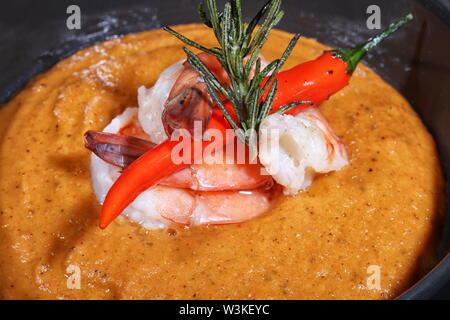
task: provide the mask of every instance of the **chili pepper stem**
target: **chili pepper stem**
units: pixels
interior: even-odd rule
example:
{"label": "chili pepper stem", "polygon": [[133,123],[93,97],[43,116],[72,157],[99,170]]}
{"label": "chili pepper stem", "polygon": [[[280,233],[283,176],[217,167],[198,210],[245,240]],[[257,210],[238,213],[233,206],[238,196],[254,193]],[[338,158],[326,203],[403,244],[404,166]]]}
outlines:
{"label": "chili pepper stem", "polygon": [[343,60],[347,63],[348,67],[347,72],[351,75],[355,70],[360,61],[364,58],[367,53],[388,37],[413,19],[413,15],[410,13],[396,22],[391,24],[388,28],[381,33],[371,38],[365,43],[356,47],[349,49],[340,49],[332,51],[335,55]]}

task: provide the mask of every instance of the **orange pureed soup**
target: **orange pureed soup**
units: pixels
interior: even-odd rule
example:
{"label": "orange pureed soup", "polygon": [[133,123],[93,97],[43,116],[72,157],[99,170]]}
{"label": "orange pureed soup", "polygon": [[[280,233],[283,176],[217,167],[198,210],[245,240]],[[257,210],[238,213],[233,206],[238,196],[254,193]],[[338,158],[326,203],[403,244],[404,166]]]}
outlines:
{"label": "orange pureed soup", "polygon": [[[0,298],[5,299],[227,299],[382,299],[393,298],[409,287],[420,273],[432,263],[432,241],[443,200],[443,178],[434,141],[416,114],[400,94],[367,67],[361,65],[356,71],[349,86],[321,105],[321,110],[348,149],[350,164],[342,170],[317,177],[310,189],[293,197],[282,197],[271,211],[250,221],[235,225],[182,227],[160,230],[147,230],[125,219],[116,220],[104,231],[97,226],[100,209],[92,189],[89,168],[89,151],[84,148],[83,135],[87,130],[100,130],[127,107],[137,105],[137,88],[142,85],[150,87],[166,67],[185,58],[180,41],[161,30],[155,30],[108,41],[81,51],[59,63],[47,72],[36,77],[0,111],[0,176]],[[285,68],[318,57],[327,47],[311,39],[302,38]],[[290,40],[291,34],[275,30],[262,53],[269,60],[278,58]],[[214,46],[213,33],[201,25],[186,25],[175,28],[189,38],[210,46]],[[73,271],[70,267],[77,266],[81,273],[80,289],[69,289],[66,282]],[[380,288],[369,286],[373,270],[380,270]]]}

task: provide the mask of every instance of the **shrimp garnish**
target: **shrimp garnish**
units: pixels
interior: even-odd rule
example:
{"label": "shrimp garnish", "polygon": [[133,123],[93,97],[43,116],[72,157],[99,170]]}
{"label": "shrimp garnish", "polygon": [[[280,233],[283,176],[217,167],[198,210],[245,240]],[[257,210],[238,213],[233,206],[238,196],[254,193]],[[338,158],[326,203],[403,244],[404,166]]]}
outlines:
{"label": "shrimp garnish", "polygon": [[[153,87],[148,89],[142,86],[138,91],[139,115],[139,121],[144,131],[148,134],[150,141],[158,144],[168,139],[172,132],[177,129],[187,129],[192,135],[193,131],[193,123],[196,121],[201,121],[201,130],[205,130],[211,116],[212,105],[207,88],[202,78],[192,67],[189,63],[183,60],[178,62],[164,70]],[[224,86],[228,85],[230,81],[228,76],[215,56],[207,53],[200,53],[197,56],[209,69]],[[268,64],[264,58],[260,56],[262,69]]]}
{"label": "shrimp garnish", "polygon": [[[254,165],[222,164],[212,164],[214,159],[210,159],[206,163],[193,165],[164,179],[156,186],[147,190],[134,200],[122,214],[146,228],[150,229],[165,228],[174,223],[184,225],[219,224],[225,224],[242,222],[253,218],[267,211],[270,205],[270,194],[265,191],[273,185],[273,179],[269,176],[260,174],[261,167],[258,163]],[[123,169],[131,162],[133,157],[137,157],[147,149],[153,148],[154,144],[146,140],[121,134],[117,132],[140,134],[140,125],[137,119],[137,108],[129,108],[122,114],[118,116],[101,132],[89,131],[85,136],[87,146],[96,153],[91,156],[91,172],[95,194],[100,203],[104,201],[106,194]]]}
{"label": "shrimp garnish", "polygon": [[[271,176],[261,174],[261,164],[239,164],[233,159],[229,160],[227,154],[215,154],[207,157],[202,164],[194,164],[188,168],[182,170],[162,180],[159,184],[172,187],[202,191],[219,191],[250,190],[258,188],[269,189],[273,186],[273,180]],[[85,143],[87,148],[92,151],[100,158],[111,165],[124,169],[135,160],[149,150],[156,146],[152,142],[135,137],[141,135],[141,131],[140,126],[135,117],[130,117],[129,122],[118,131],[128,135],[89,131],[85,135]],[[137,111],[129,109],[128,113]],[[130,136],[133,134],[137,136]]]}
{"label": "shrimp garnish", "polygon": [[[251,219],[267,211],[271,202],[268,191],[274,184],[271,175],[262,175],[262,164],[237,164],[235,159],[228,159],[225,153],[205,156],[201,164],[194,164],[159,181],[156,186],[145,191],[130,204],[122,214],[148,228],[163,228],[173,223],[186,225],[238,223]],[[139,109],[129,108],[123,114],[116,117],[105,129],[103,133],[91,131],[86,134],[86,146],[93,151],[91,168],[94,189],[100,203],[102,204],[109,189],[125,168],[146,152],[165,140],[177,129],[186,129],[192,133],[195,121],[201,121],[203,130],[207,126],[213,107],[205,84],[200,76],[188,63],[181,61],[171,66],[165,70],[152,88],[141,87],[138,91]],[[208,66],[223,85],[227,85],[229,80],[217,59],[210,54],[200,54],[199,58]]]}
{"label": "shrimp garnish", "polygon": [[339,139],[316,107],[311,107],[295,116],[274,114],[269,116],[260,124],[260,148],[259,159],[266,169],[278,183],[284,186],[284,194],[293,195],[307,188],[311,185],[315,173],[325,173],[339,170],[348,164],[348,159],[344,144]]}

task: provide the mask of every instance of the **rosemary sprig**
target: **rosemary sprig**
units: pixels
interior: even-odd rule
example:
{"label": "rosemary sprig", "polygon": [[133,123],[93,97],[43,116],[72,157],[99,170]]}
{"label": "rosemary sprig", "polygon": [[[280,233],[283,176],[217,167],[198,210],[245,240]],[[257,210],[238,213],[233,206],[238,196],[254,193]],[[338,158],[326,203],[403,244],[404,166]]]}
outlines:
{"label": "rosemary sprig", "polygon": [[[188,45],[216,56],[218,60],[230,78],[230,85],[225,88],[202,61],[189,49],[183,48],[187,55],[187,60],[192,66],[204,79],[213,100],[222,111],[224,116],[241,140],[249,145],[251,150],[255,153],[256,148],[254,136],[258,130],[261,122],[270,112],[277,90],[278,84],[275,77],[282,67],[300,38],[299,34],[294,36],[280,59],[273,61],[261,70],[260,51],[266,42],[270,32],[278,23],[285,13],[281,10],[281,0],[269,0],[260,10],[247,26],[242,19],[241,0],[232,0],[225,4],[223,13],[218,12],[216,0],[206,0],[206,11],[201,2],[198,7],[198,12],[203,23],[208,27],[212,28],[220,47],[216,48],[207,48],[187,38],[167,26],[164,29]],[[220,100],[219,93],[231,101],[236,118],[231,115]],[[280,108],[276,113],[284,113],[296,106],[311,101],[296,101]],[[269,79],[264,84],[264,80],[270,75]],[[255,29],[260,24],[259,29]]]}

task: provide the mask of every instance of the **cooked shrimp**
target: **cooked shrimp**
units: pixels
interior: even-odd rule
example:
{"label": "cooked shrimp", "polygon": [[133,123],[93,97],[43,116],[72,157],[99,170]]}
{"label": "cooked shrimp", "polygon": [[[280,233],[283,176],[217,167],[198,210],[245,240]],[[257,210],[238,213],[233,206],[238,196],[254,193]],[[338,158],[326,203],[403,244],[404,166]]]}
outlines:
{"label": "cooked shrimp", "polygon": [[[202,125],[202,129],[205,129],[211,114],[211,103],[205,83],[199,74],[184,60],[182,60],[164,70],[153,87],[148,89],[143,86],[138,89],[139,121],[143,129],[148,135],[151,142],[158,144],[166,140],[173,130],[183,128],[192,132],[193,121],[201,121]],[[213,55],[206,53],[202,53],[197,56],[212,72],[221,83],[225,85],[229,83],[229,79],[219,62]],[[260,56],[262,68],[268,65],[264,58]]]}
{"label": "cooked shrimp", "polygon": [[326,120],[316,107],[312,107],[295,116],[274,114],[269,116],[261,122],[260,132],[259,159],[270,175],[280,184],[284,187],[284,194],[293,195],[310,186],[314,177],[314,173],[325,173],[340,170],[349,163],[344,145],[334,133]]}
{"label": "cooked shrimp", "polygon": [[[212,110],[212,102],[209,96],[207,87],[195,69],[186,61],[183,65],[183,70],[172,87],[164,108],[162,116],[162,121],[167,135],[171,135],[174,130],[179,129],[186,129],[194,136],[194,125],[195,121],[199,121],[203,127],[201,129],[203,133],[209,122]],[[229,79],[217,58],[210,54],[206,53],[196,55],[215,75],[223,85],[229,84]]]}
{"label": "cooked shrimp", "polygon": [[[211,107],[206,86],[197,72],[184,60],[176,63],[164,70],[153,87],[149,89],[142,87],[138,88],[139,120],[143,129],[149,136],[151,141],[158,144],[166,140],[173,130],[181,128],[185,128],[192,129],[194,121],[201,121],[205,129],[211,113]],[[216,71],[216,75],[227,81],[223,72],[217,72],[221,70],[219,62],[215,58],[208,54],[203,53],[197,56],[210,68]]]}
{"label": "cooked shrimp", "polygon": [[266,191],[259,189],[254,190],[234,192],[229,191],[215,192],[202,192],[197,195],[198,203],[192,216],[192,223],[200,225],[203,224],[230,224],[243,222],[255,218],[268,210],[270,206],[270,196]]}
{"label": "cooked shrimp", "polygon": [[[195,164],[166,178],[159,183],[161,185],[179,188],[189,189],[199,191],[218,191],[249,190],[259,188],[270,189],[273,184],[273,180],[271,176],[261,174],[261,165],[257,163],[253,164],[244,163],[240,165],[234,158],[230,159],[231,156],[225,153],[216,154],[205,156],[201,164]],[[100,158],[106,162],[117,167],[124,169],[136,159],[156,145],[144,139],[137,138],[142,136],[140,126],[135,117],[131,113],[136,113],[135,109],[129,109],[121,116],[128,122],[119,130],[119,134],[92,131],[88,131],[85,135],[86,147],[92,151]]]}
{"label": "cooked shrimp", "polygon": [[[233,161],[225,161],[228,155],[216,154],[205,158],[202,164],[195,164],[164,179],[156,186],[143,192],[128,207],[122,214],[150,229],[167,227],[172,223],[188,225],[238,223],[254,218],[267,210],[270,204],[269,195],[266,190],[273,186],[273,177],[261,174],[262,165],[258,164],[237,164]],[[90,132],[86,133],[86,146],[95,153],[92,157],[91,168],[94,190],[99,202],[103,202],[108,191],[123,169],[148,150],[167,139],[173,130],[181,128],[191,130],[194,121],[200,120],[205,128],[211,114],[212,105],[205,85],[195,70],[187,63],[180,61],[165,70],[152,88],[141,87],[138,91],[139,109],[130,108],[116,118],[104,129],[104,133]],[[226,84],[229,80],[216,58],[207,54],[200,54],[199,58],[208,66],[222,83]]]}
{"label": "cooked shrimp", "polygon": [[[121,214],[149,229],[165,228],[174,223],[187,225],[210,224],[222,224],[242,222],[253,218],[268,210],[270,204],[269,194],[263,191],[272,185],[272,177],[260,175],[261,165],[215,164],[209,163],[194,165],[167,178],[155,187],[145,191]],[[94,190],[99,202],[103,203],[107,192],[129,162],[131,157],[137,156],[144,149],[154,147],[150,142],[137,138],[114,135],[116,133],[133,133],[140,134],[136,108],[127,108],[124,113],[118,116],[104,129],[105,135],[88,133],[87,137],[90,149],[100,148],[99,157],[92,153],[91,160],[91,172]],[[125,160],[121,156],[121,150],[125,150]],[[110,146],[109,141],[113,144],[111,150]],[[95,137],[100,140],[94,142]],[[130,146],[126,143],[134,143]],[[214,190],[226,190],[210,192]],[[109,161],[104,161],[101,157]]]}
{"label": "cooked shrimp", "polygon": [[250,190],[259,188],[270,189],[274,184],[271,176],[262,174],[262,166],[259,164],[241,164],[235,163],[234,159],[228,162],[224,155],[217,156],[205,157],[202,164],[193,164],[188,168],[178,172],[164,179],[160,184],[174,187],[183,188],[200,191],[223,191]]}

